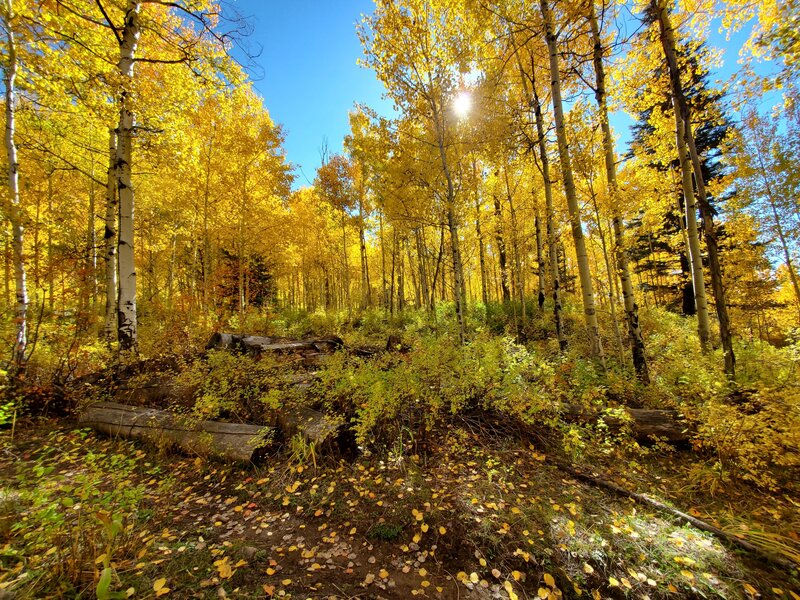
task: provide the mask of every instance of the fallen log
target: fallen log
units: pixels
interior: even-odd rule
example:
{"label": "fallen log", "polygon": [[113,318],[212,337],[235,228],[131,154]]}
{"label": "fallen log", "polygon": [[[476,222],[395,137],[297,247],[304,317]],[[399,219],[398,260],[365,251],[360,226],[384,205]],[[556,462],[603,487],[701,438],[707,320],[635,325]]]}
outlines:
{"label": "fallen log", "polygon": [[737,535],[723,530],[718,527],[661,502],[647,495],[631,491],[605,479],[579,471],[568,465],[551,457],[547,457],[547,461],[580,481],[605,489],[623,497],[629,498],[652,509],[663,512],[700,530],[708,532],[727,544],[740,548],[749,552],[764,563],[778,566],[788,573],[799,569],[800,565],[784,558],[773,554],[773,548],[759,546]]}
{"label": "fallen log", "polygon": [[79,416],[79,423],[113,436],[147,440],[159,446],[174,445],[187,453],[217,456],[232,460],[248,462],[253,461],[271,430],[264,426],[209,421],[201,421],[189,415],[183,415],[155,409],[135,407],[111,402],[101,402],[88,405]]}
{"label": "fallen log", "polygon": [[597,422],[600,418],[613,431],[619,431],[625,427],[629,427],[634,438],[640,441],[652,441],[656,439],[664,439],[671,443],[685,443],[691,439],[692,431],[688,423],[681,420],[681,415],[674,410],[622,408],[629,418],[621,418],[613,415],[575,405],[565,405],[561,415],[566,421],[584,423]]}
{"label": "fallen log", "polygon": [[331,354],[345,345],[339,337],[320,338],[294,341],[280,341],[275,338],[224,333],[214,333],[208,342],[205,349],[224,349],[259,355],[263,353],[277,353],[281,354],[292,353],[318,353]]}

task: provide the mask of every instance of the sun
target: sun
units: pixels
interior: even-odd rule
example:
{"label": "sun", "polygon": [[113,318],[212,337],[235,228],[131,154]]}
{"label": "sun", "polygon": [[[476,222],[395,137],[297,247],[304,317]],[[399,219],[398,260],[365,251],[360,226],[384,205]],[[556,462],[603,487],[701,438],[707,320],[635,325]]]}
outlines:
{"label": "sun", "polygon": [[453,110],[459,118],[463,118],[468,115],[472,106],[472,96],[467,92],[462,90],[455,98],[453,102]]}

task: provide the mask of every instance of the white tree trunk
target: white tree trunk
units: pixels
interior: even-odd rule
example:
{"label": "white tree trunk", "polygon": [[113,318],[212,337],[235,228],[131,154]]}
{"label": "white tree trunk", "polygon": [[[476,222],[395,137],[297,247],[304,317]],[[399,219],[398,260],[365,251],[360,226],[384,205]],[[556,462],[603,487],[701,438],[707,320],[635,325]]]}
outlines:
{"label": "white tree trunk", "polygon": [[117,175],[116,171],[117,153],[117,138],[115,130],[109,129],[109,160],[107,176],[105,222],[104,235],[104,253],[106,262],[105,269],[105,308],[104,337],[109,343],[116,340],[117,304],[117,259],[116,255],[117,249]]}
{"label": "white tree trunk", "polygon": [[[676,134],[676,144],[681,171],[686,219],[686,231],[689,244],[690,260],[698,321],[698,334],[702,349],[707,350],[710,333],[710,327],[704,275],[699,239],[697,219],[697,210],[692,181],[692,169],[686,143],[686,128],[690,125],[684,121],[680,100],[683,94],[676,70],[670,68],[670,77]],[[651,6],[662,29],[662,45],[668,64],[676,60],[674,54],[674,42],[671,46],[668,40],[664,40],[665,32],[671,30],[664,21],[666,14],[666,7],[660,3],[652,2]]]}
{"label": "white tree trunk", "polygon": [[130,105],[134,72],[135,56],[140,35],[139,14],[142,3],[138,0],[127,0],[118,67],[123,82],[119,100],[119,116],[117,158],[117,183],[119,199],[118,264],[119,268],[117,320],[118,336],[121,351],[135,350],[137,342],[136,279],[134,252],[134,190],[132,186],[132,133],[134,125],[134,115]]}
{"label": "white tree trunk", "polygon": [[12,24],[14,16],[12,0],[4,0],[2,7],[8,45],[5,69],[5,100],[6,116],[5,141],[8,160],[8,185],[10,204],[8,208],[8,215],[12,231],[12,247],[16,293],[15,312],[16,334],[12,357],[12,363],[17,375],[21,374],[25,366],[27,342],[27,317],[28,299],[25,268],[23,215],[20,207],[18,161],[15,140],[15,114],[16,92],[15,87],[17,71],[17,48]]}
{"label": "white tree trunk", "polygon": [[[608,118],[602,43],[593,0],[589,5],[589,17],[593,46],[596,87],[595,92],[601,124],[607,184],[612,212],[612,218],[614,237],[614,248],[621,286],[634,366],[637,375],[645,384],[650,381],[642,332],[639,322],[638,307],[636,301],[629,267],[628,254],[625,248],[618,196],[618,186],[616,174],[616,163],[610,126]],[[612,308],[615,301],[611,298]],[[613,285],[609,277],[609,286]],[[598,228],[600,223],[598,217]]]}
{"label": "white tree trunk", "polygon": [[545,25],[545,36],[549,53],[552,101],[561,167],[577,261],[582,294],[585,320],[589,335],[592,354],[604,362],[603,352],[600,336],[595,304],[593,285],[581,222],[580,212],[574,182],[564,120],[556,33],[551,9],[547,0],[541,0],[541,9]]}

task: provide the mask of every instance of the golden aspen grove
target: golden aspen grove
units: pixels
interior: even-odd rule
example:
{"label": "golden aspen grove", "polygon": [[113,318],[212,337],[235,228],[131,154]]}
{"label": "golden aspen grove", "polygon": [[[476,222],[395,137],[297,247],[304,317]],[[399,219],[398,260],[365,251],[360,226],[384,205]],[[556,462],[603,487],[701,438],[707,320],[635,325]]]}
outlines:
{"label": "golden aspen grove", "polygon": [[[291,3],[251,0],[0,0],[0,65],[3,75],[0,333],[0,598],[171,598],[719,599],[800,598],[800,0],[391,0]],[[379,90],[372,96],[337,71],[340,58]],[[328,108],[339,113],[342,128],[313,131]],[[297,140],[320,154],[317,161],[294,156]]]}

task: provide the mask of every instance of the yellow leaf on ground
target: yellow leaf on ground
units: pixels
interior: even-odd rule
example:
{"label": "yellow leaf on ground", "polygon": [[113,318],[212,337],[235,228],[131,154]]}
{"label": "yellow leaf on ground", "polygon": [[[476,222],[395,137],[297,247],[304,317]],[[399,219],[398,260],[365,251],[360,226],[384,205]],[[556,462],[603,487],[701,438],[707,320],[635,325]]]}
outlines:
{"label": "yellow leaf on ground", "polygon": [[153,590],[157,592],[161,589],[166,585],[166,578],[160,578],[155,581],[153,585]]}
{"label": "yellow leaf on ground", "polygon": [[546,572],[543,576],[544,581],[547,585],[551,587],[555,587],[555,581],[552,575]]}

